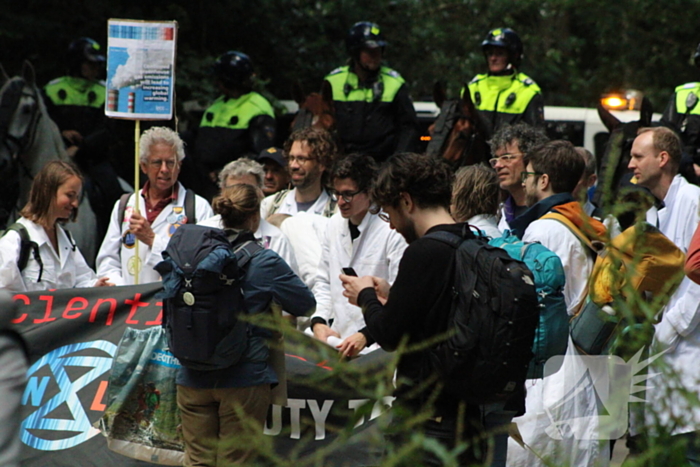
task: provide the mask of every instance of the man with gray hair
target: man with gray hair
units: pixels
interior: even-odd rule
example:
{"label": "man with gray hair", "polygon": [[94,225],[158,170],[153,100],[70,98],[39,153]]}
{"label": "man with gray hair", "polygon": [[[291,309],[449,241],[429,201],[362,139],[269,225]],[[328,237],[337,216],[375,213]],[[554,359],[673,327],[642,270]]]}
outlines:
{"label": "man with gray hair", "polygon": [[501,217],[498,228],[502,231],[510,228],[509,224],[527,209],[525,191],[521,181],[521,173],[525,171],[528,155],[537,147],[547,142],[548,139],[543,130],[524,123],[519,123],[514,125],[506,125],[500,128],[489,142],[491,148],[492,158],[488,162],[496,171],[500,188],[508,193],[501,210]]}
{"label": "man with gray hair", "polygon": [[[140,168],[148,178],[138,197],[134,194],[126,195],[116,203],[112,212],[109,226],[96,260],[97,270],[105,273],[115,285],[126,285],[159,281],[161,276],[152,268],[162,260],[161,252],[165,249],[171,236],[180,225],[205,219],[214,215],[207,200],[186,189],[177,181],[182,161],[185,157],[184,144],[176,132],[166,127],[153,127],[143,133],[140,142]],[[138,256],[134,253],[138,241]]]}
{"label": "man with gray hair", "polygon": [[[248,184],[256,187],[263,191],[265,171],[261,164],[248,158],[243,157],[231,162],[224,166],[219,175],[219,186],[222,190],[235,184]],[[295,273],[299,275],[298,267],[293,250],[286,235],[278,228],[261,218],[259,229],[253,234],[261,242],[264,248],[273,250],[288,264]],[[218,214],[197,223],[201,225],[218,228],[223,228],[221,221],[221,216]]]}

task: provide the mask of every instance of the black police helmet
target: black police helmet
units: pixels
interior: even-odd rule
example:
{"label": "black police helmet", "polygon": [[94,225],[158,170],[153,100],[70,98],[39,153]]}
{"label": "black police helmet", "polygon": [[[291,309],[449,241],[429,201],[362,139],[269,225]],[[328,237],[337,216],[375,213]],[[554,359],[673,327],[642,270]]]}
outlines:
{"label": "black police helmet", "polygon": [[82,37],[72,41],[69,45],[67,53],[67,61],[70,73],[73,75],[80,75],[82,63],[86,62],[101,63],[105,63],[105,56],[101,52],[100,45],[92,39],[86,37]]}
{"label": "black police helmet", "polygon": [[700,43],[699,43],[693,56],[695,65],[700,68]]}
{"label": "black police helmet", "polygon": [[486,47],[491,46],[503,47],[508,50],[510,63],[516,68],[520,65],[523,55],[523,44],[516,32],[509,28],[498,28],[490,30],[486,37],[481,43],[482,49],[485,53]]}
{"label": "black police helmet", "polygon": [[212,71],[217,78],[228,88],[250,87],[251,83],[251,79],[253,75],[253,65],[251,59],[245,53],[234,51],[228,51],[218,58],[212,67]]}
{"label": "black police helmet", "polygon": [[370,48],[385,47],[387,43],[378,25],[375,23],[363,21],[355,23],[349,30],[346,37],[346,47],[348,54],[352,57],[357,57],[361,49],[364,47]]}

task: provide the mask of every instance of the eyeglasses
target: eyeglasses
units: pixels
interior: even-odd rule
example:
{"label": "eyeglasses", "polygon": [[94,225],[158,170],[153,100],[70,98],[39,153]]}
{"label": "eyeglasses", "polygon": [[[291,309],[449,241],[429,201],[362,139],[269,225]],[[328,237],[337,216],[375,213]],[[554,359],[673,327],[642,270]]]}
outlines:
{"label": "eyeglasses", "polygon": [[511,154],[507,153],[500,156],[489,159],[489,164],[494,168],[499,161],[505,165],[509,164],[518,157],[525,155],[522,153],[517,153]]}
{"label": "eyeglasses", "polygon": [[363,191],[361,190],[360,190],[353,192],[346,191],[342,192],[338,192],[334,190],[331,190],[331,195],[335,201],[338,201],[340,197],[341,198],[342,198],[344,202],[349,203],[353,200],[354,196],[355,196]]}
{"label": "eyeglasses", "polygon": [[385,212],[382,211],[378,213],[378,217],[383,221],[389,223],[390,221],[390,216]]}
{"label": "eyeglasses", "polygon": [[527,179],[530,175],[537,176],[543,175],[543,173],[539,172],[530,172],[525,171],[521,172],[521,182],[524,183],[525,183]]}
{"label": "eyeglasses", "polygon": [[304,165],[308,162],[312,160],[316,160],[315,158],[304,156],[285,156],[285,159],[289,162],[287,163],[292,163],[296,161],[299,165]]}
{"label": "eyeglasses", "polygon": [[168,169],[172,169],[176,166],[177,162],[176,160],[151,160],[153,161],[148,161],[148,165],[153,168],[160,168],[164,162]]}

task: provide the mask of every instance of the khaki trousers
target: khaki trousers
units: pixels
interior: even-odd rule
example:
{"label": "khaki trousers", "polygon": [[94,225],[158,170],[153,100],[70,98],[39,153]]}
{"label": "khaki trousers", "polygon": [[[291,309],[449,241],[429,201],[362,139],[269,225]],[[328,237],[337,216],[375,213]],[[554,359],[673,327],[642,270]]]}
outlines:
{"label": "khaki trousers", "polygon": [[177,402],[181,413],[183,438],[185,446],[185,455],[184,466],[193,467],[222,467],[234,465],[241,465],[254,456],[255,451],[263,434],[263,426],[270,403],[270,384],[240,388],[200,389],[178,385]]}

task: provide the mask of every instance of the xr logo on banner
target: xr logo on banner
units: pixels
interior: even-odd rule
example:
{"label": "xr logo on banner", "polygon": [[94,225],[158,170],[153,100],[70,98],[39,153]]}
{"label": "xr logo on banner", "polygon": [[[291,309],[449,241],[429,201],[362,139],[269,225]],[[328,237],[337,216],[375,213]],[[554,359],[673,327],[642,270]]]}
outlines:
{"label": "xr logo on banner", "polygon": [[[98,434],[99,430],[93,427],[79,396],[80,391],[111,369],[113,357],[116,353],[117,346],[111,342],[100,340],[68,345],[55,350],[45,355],[31,366],[28,372],[28,381],[22,402],[23,406],[39,407],[25,418],[22,424],[21,438],[24,443],[37,450],[52,451],[70,448],[80,444]],[[48,391],[52,378],[58,391]],[[107,355],[101,356],[94,356],[100,353]]]}
{"label": "xr logo on banner", "polygon": [[599,356],[579,355],[556,356],[549,359],[545,365],[544,373],[548,376],[543,380],[545,397],[544,410],[550,422],[545,431],[552,439],[589,439],[603,440],[618,439],[624,435],[628,428],[629,402],[645,402],[644,394],[647,380],[658,374],[648,372],[647,367],[664,353],[657,354],[641,362],[642,348],[635,355],[626,362],[620,356],[604,355]]}

